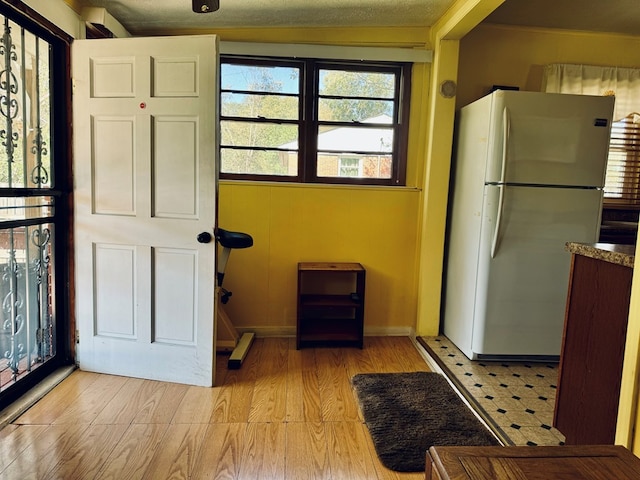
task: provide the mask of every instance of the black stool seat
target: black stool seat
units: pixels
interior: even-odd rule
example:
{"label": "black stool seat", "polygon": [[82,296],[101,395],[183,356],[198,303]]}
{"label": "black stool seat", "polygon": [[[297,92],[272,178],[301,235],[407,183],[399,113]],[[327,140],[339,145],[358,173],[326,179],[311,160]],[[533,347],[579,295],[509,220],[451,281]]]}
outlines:
{"label": "black stool seat", "polygon": [[253,239],[250,235],[245,233],[228,231],[221,228],[217,228],[216,233],[216,238],[222,247],[234,249],[239,249],[251,247],[253,244]]}

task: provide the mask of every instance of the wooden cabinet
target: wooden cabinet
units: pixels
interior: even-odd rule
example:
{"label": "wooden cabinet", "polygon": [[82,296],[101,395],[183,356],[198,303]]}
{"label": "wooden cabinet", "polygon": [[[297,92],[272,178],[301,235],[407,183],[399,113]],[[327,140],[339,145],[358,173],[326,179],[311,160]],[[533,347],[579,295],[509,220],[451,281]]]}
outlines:
{"label": "wooden cabinet", "polygon": [[580,480],[588,479],[595,480],[640,480],[640,460],[628,450],[621,446],[544,446],[534,447],[526,446],[504,447],[436,447],[430,447],[426,457],[426,480],[530,480],[549,479]]}
{"label": "wooden cabinet", "polygon": [[298,264],[297,321],[296,339],[298,348],[314,346],[331,346],[329,345],[363,347],[364,304],[365,296],[365,269],[358,263],[303,262]]}
{"label": "wooden cabinet", "polygon": [[[633,258],[631,247],[606,244],[595,244],[593,251],[583,244],[572,256],[571,269],[554,416],[554,425],[566,438],[566,445],[614,444],[629,308]],[[632,253],[630,258],[621,254],[627,250]]]}

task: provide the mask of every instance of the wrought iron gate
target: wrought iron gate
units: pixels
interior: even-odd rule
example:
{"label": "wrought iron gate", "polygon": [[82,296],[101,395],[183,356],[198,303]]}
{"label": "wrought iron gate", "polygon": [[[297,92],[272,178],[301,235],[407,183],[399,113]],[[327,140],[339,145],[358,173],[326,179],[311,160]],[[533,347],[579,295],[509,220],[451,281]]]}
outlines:
{"label": "wrought iron gate", "polygon": [[56,151],[53,147],[56,100],[54,68],[66,68],[66,65],[54,65],[54,47],[50,42],[12,19],[0,15],[2,35],[0,39],[0,408],[10,395],[3,395],[36,370],[56,359],[58,327],[57,315],[59,302],[56,298],[56,275],[65,269],[57,269],[58,238],[67,238],[65,228],[61,228],[60,214],[66,214],[64,193],[56,179],[53,158]]}

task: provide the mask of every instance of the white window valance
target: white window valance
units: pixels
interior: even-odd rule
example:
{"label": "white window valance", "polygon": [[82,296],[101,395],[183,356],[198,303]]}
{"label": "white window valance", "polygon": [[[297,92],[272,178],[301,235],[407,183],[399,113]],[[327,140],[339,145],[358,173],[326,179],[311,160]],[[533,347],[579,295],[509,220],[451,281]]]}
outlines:
{"label": "white window valance", "polygon": [[601,66],[566,64],[551,64],[545,66],[543,80],[542,91],[552,93],[563,93],[593,95],[614,95],[616,99],[614,110],[614,121],[625,117],[633,112],[640,112],[640,69],[610,66]]}

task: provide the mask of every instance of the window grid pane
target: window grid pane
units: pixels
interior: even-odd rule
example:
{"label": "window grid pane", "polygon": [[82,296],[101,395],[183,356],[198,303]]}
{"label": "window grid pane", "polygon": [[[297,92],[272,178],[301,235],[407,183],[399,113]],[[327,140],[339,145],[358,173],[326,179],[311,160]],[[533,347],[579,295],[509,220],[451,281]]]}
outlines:
{"label": "window grid pane", "polygon": [[272,119],[297,120],[299,116],[299,98],[290,96],[274,95],[254,94],[231,92],[225,92],[221,94],[221,117],[229,117],[255,119],[259,118]]}
{"label": "window grid pane", "polygon": [[297,175],[297,152],[290,152],[271,150],[237,149],[225,148],[221,148],[221,171],[231,174],[237,174],[258,175],[265,176],[274,175],[290,177]]}

